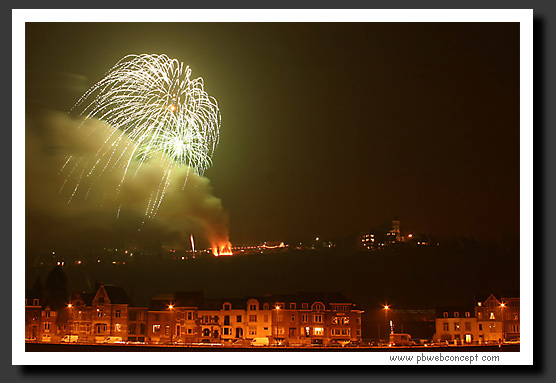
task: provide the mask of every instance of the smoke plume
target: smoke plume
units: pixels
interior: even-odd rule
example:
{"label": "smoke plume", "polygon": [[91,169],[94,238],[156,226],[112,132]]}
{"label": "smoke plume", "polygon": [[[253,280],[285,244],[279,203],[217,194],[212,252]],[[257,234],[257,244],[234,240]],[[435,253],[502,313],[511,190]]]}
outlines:
{"label": "smoke plume", "polygon": [[[98,172],[88,177],[88,171],[98,158],[98,153],[109,134],[109,128],[100,121],[89,120],[81,127],[81,118],[75,118],[63,112],[28,105],[26,116],[25,170],[26,174],[26,244],[29,251],[49,249],[65,249],[69,251],[78,251],[107,246],[121,246],[126,242],[136,242],[145,246],[163,243],[182,249],[189,249],[189,237],[192,233],[200,245],[211,246],[228,244],[228,216],[222,206],[221,200],[214,196],[208,179],[197,175],[183,167],[173,169],[170,183],[155,218],[146,218],[145,212],[151,198],[159,188],[163,173],[161,162],[158,158],[151,158],[137,171],[138,162],[132,161],[126,179],[117,192],[123,173],[122,166],[107,167],[100,177]],[[106,164],[103,158],[96,166],[101,167]]]}

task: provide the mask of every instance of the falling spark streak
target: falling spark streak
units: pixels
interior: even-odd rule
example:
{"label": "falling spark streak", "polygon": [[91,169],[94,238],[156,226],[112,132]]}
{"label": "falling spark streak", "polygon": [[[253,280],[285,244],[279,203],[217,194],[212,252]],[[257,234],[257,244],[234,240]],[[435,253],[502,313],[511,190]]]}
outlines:
{"label": "falling spark streak", "polygon": [[[96,171],[96,179],[106,172],[121,168],[122,173],[115,195],[117,196],[126,180],[132,163],[138,162],[131,180],[136,176],[143,164],[155,157],[161,158],[164,171],[157,191],[151,194],[146,211],[146,216],[154,218],[169,186],[171,170],[176,167],[188,167],[182,188],[188,180],[189,168],[201,176],[212,163],[211,158],[218,143],[221,118],[217,101],[205,92],[203,78],[192,79],[190,67],[165,55],[143,54],[125,56],[79,99],[74,107],[82,106],[83,123],[89,119],[95,118],[108,124],[110,131],[93,160],[94,165],[85,164],[69,200],[74,197],[85,174],[85,178],[92,177]],[[59,172],[64,170],[72,158],[70,157]],[[69,173],[68,178],[73,174],[79,160]]]}

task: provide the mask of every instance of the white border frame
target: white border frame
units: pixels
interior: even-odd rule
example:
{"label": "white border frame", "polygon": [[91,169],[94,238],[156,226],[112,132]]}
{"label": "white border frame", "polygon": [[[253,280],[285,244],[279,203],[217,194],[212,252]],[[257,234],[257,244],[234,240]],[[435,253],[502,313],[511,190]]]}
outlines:
{"label": "white border frame", "polygon": [[[240,365],[246,363],[246,354],[242,352],[217,352],[210,354],[203,352],[165,352],[161,353],[135,352],[101,353],[97,352],[59,353],[26,353],[23,340],[24,326],[24,312],[22,308],[25,292],[24,267],[25,221],[24,215],[25,207],[25,174],[24,170],[25,158],[24,146],[25,140],[25,100],[24,87],[20,85],[25,83],[25,22],[151,22],[520,22],[520,248],[521,342],[520,353],[499,353],[501,361],[497,363],[479,361],[472,364],[533,365],[533,141],[533,10],[506,10],[502,9],[480,10],[461,9],[457,10],[419,9],[389,10],[348,9],[340,10],[284,10],[118,10],[12,10],[12,135],[12,252],[12,365],[102,364],[107,365],[127,364],[132,365],[156,364],[179,365],[184,364],[207,365]],[[376,352],[249,352],[249,364],[330,365],[383,365],[394,364],[388,358],[395,353]],[[419,355],[415,352],[396,352],[395,355]],[[457,355],[475,355],[475,353],[458,352]],[[416,364],[415,362],[396,362],[395,364]],[[433,365],[453,364],[440,362]],[[494,355],[489,352],[477,355]]]}

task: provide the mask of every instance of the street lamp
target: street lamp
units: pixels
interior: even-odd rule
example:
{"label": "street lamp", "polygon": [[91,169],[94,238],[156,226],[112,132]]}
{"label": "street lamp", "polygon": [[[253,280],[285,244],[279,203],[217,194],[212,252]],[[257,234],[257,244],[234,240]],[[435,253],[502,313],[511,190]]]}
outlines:
{"label": "street lamp", "polygon": [[173,346],[173,332],[174,322],[173,320],[174,306],[173,304],[169,304],[168,307],[170,311],[170,321],[171,339],[171,343]]}
{"label": "street lamp", "polygon": [[506,306],[505,302],[500,304],[501,309],[502,323],[502,342],[505,342],[505,337],[506,331],[505,333],[504,318],[504,309]]}
{"label": "street lamp", "polygon": [[[388,320],[388,312],[390,308],[390,305],[386,304],[382,306],[384,307],[383,308],[385,313],[385,318],[387,326],[387,329],[389,325]],[[390,334],[388,332],[387,330],[387,334],[388,334]],[[389,338],[386,340],[389,341]],[[390,336],[388,335],[388,337]]]}
{"label": "street lamp", "polygon": [[72,328],[72,309],[73,305],[70,303],[69,302],[67,306],[69,310],[69,334],[68,334],[70,337],[69,341],[71,342]]}

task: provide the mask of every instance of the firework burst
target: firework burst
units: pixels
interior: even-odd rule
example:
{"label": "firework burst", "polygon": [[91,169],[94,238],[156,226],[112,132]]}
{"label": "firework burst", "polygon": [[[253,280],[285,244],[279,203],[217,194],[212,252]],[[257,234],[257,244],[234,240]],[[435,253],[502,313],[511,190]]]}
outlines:
{"label": "firework burst", "polygon": [[[172,168],[185,167],[200,175],[212,164],[211,158],[219,139],[220,115],[217,101],[205,92],[203,78],[191,79],[191,69],[180,62],[165,55],[142,54],[125,56],[78,100],[75,107],[80,107],[84,122],[93,118],[103,121],[109,126],[109,134],[93,159],[86,160],[70,199],[75,195],[84,177],[98,177],[108,170],[118,168],[123,170],[117,191],[129,177],[130,165],[137,163],[132,173],[136,175],[144,163],[155,157],[161,159],[164,171],[157,190],[152,193],[146,209],[146,215],[153,218],[169,185]],[[80,163],[84,158],[69,158],[64,167],[70,162]],[[72,169],[68,177],[74,173]]]}

